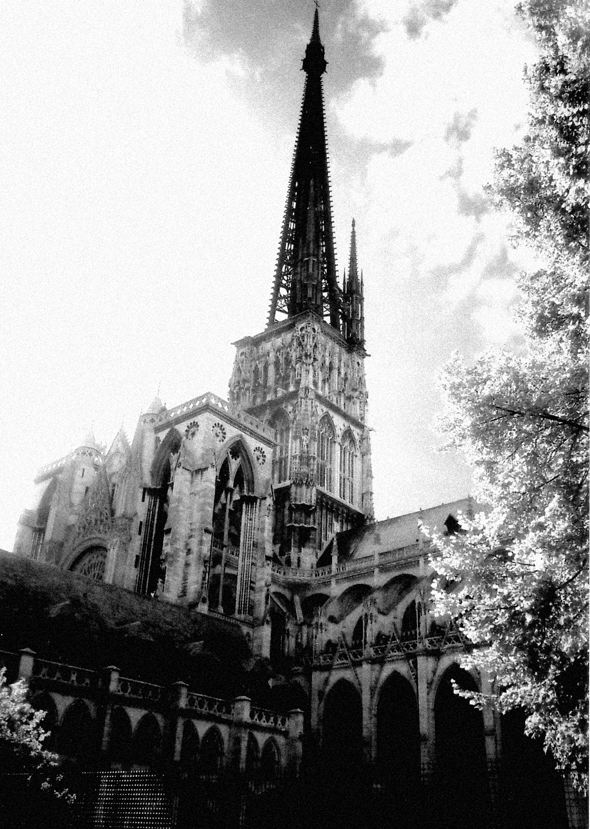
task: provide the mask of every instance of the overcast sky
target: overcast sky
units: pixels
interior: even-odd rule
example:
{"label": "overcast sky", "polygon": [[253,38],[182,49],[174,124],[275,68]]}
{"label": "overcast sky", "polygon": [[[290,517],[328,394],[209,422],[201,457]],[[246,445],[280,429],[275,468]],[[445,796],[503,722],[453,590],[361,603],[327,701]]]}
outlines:
{"label": "overcast sky", "polygon": [[[131,439],[138,416],[160,388],[163,401],[170,407],[210,390],[226,398],[233,357],[231,342],[265,327],[304,77],[300,68],[313,17],[312,0],[186,0],[58,0],[5,0],[0,6],[0,226],[1,368],[0,547],[12,549],[19,511],[26,506],[36,468],[75,449],[92,426],[98,440],[109,445],[122,423]],[[491,179],[493,148],[512,144],[522,132],[528,105],[521,72],[535,50],[508,0],[322,0],[319,24],[329,66],[324,81],[339,270],[347,264],[351,218],[356,217],[360,266],[365,274],[367,363],[377,517],[382,518],[464,496],[470,489],[469,473],[456,456],[438,453],[436,373],[456,348],[471,358],[492,344],[513,345],[516,332],[508,314],[516,299],[512,278],[524,259],[509,248],[507,219],[490,210],[481,186]]]}

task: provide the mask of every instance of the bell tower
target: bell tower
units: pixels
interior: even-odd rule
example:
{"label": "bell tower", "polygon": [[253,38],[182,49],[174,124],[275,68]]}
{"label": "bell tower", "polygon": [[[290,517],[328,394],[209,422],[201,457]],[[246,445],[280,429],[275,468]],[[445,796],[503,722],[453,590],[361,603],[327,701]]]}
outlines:
{"label": "bell tower", "polygon": [[334,532],[354,528],[373,518],[371,461],[364,362],[365,357],[363,280],[358,275],[356,228],[353,220],[348,275],[344,274],[342,289],[338,285],[329,181],[329,171],[322,84],[327,65],[319,31],[319,13],[315,10],[312,33],[302,64],[306,77],[266,331],[235,342],[236,355],[229,387],[230,406],[256,416],[275,430],[276,445],[272,471],[274,512],[273,529],[273,553],[287,565],[311,569]]}

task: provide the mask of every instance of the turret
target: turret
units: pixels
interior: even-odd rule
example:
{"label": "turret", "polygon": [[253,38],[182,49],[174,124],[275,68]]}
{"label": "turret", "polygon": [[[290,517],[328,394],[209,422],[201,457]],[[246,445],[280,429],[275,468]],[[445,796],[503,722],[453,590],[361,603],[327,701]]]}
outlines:
{"label": "turret", "polygon": [[364,282],[362,274],[359,280],[358,271],[355,219],[352,223],[348,277],[344,273],[343,286],[342,334],[350,345],[364,348]]}

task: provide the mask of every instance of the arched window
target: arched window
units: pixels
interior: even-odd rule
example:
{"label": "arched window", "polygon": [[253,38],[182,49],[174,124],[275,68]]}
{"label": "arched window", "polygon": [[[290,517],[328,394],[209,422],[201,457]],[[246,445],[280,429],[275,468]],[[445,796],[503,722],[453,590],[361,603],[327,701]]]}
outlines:
{"label": "arched window", "polygon": [[334,482],[333,479],[334,455],[335,431],[331,419],[328,415],[324,415],[321,419],[319,424],[318,439],[317,462],[317,484],[325,489],[329,491],[333,491]]}
{"label": "arched window", "polygon": [[268,780],[272,780],[279,776],[280,768],[280,756],[276,743],[273,738],[269,738],[265,743],[262,751],[260,764],[263,779]]}
{"label": "arched window", "polygon": [[156,595],[164,584],[166,569],[165,539],[170,530],[167,526],[169,502],[173,488],[176,460],[183,438],[176,429],[171,429],[159,446],[152,464],[151,473],[153,486],[146,490],[149,497],[141,530],[141,543],[136,584],[136,591],[141,594]]}
{"label": "arched window", "polygon": [[275,429],[277,443],[273,465],[273,480],[277,483],[287,480],[289,475],[289,453],[290,431],[290,424],[288,416],[284,410],[280,409],[273,416],[270,422],[271,427]]}
{"label": "arched window", "polygon": [[354,486],[356,445],[353,437],[350,432],[346,432],[342,440],[340,452],[340,497],[344,500],[350,503],[354,503]]}
{"label": "arched window", "polygon": [[130,762],[132,754],[132,729],[129,717],[124,709],[120,707],[116,707],[112,710],[111,717],[111,730],[109,744],[109,753],[112,760],[125,764]]}
{"label": "arched window", "polygon": [[104,581],[104,576],[106,563],[107,553],[106,549],[96,546],[86,550],[79,556],[71,567],[70,570],[79,574],[100,582]]}
{"label": "arched window", "polygon": [[226,614],[251,615],[253,610],[252,599],[255,576],[254,544],[257,535],[259,518],[259,500],[253,495],[254,481],[251,463],[242,444],[238,442],[232,445],[220,466],[216,482],[213,516],[213,542],[209,588],[209,605]]}

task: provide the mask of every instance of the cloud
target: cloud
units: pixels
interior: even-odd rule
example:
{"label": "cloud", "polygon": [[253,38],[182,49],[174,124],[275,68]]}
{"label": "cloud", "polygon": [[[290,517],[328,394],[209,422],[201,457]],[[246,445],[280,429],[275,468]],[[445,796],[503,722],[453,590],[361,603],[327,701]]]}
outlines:
{"label": "cloud", "polygon": [[413,3],[402,20],[407,36],[411,39],[415,39],[420,38],[425,27],[430,20],[440,21],[446,15],[451,11],[457,0],[423,0],[423,3]]}
{"label": "cloud", "polygon": [[447,126],[444,137],[447,142],[457,146],[469,140],[473,130],[474,125],[477,120],[477,108],[473,107],[468,113],[457,112],[454,114],[453,119]]}

